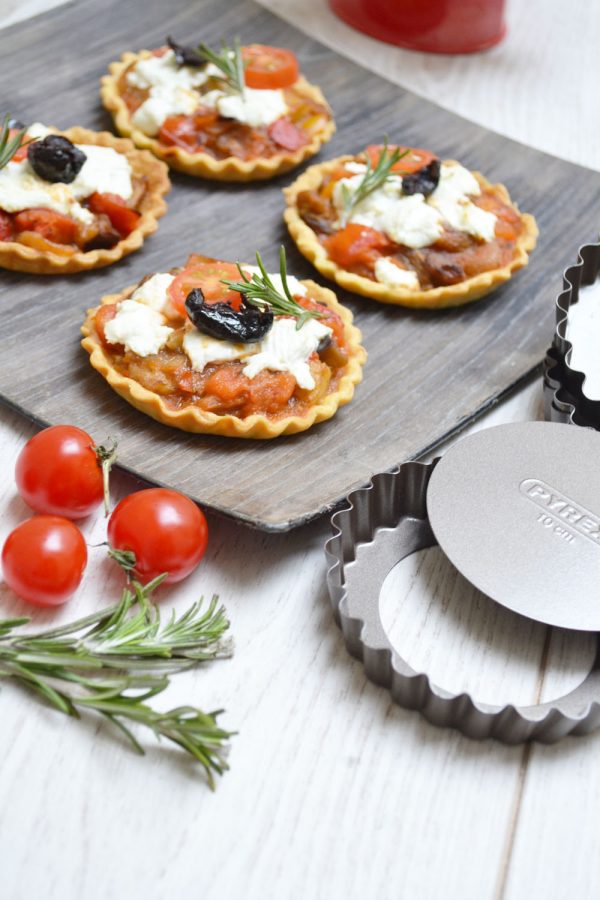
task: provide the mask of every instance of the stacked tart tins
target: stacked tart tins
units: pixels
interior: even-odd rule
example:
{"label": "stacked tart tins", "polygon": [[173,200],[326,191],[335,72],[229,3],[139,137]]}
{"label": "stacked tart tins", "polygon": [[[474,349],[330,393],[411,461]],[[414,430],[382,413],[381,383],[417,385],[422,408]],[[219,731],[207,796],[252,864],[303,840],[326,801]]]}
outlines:
{"label": "stacked tart tins", "polygon": [[368,486],[349,495],[346,507],[332,516],[333,537],[327,542],[328,586],[332,605],[350,653],[363,661],[368,678],[389,688],[396,703],[420,711],[433,724],[457,728],[471,738],[494,738],[512,744],[533,740],[551,743],[568,734],[585,734],[600,725],[600,661],[598,653],[591,671],[580,686],[555,701],[525,707],[484,705],[466,693],[455,695],[432,683],[426,673],[416,671],[396,652],[383,626],[378,602],[385,578],[396,564],[416,551],[437,544],[463,576],[494,601],[526,617],[551,625],[594,632],[600,632],[600,605],[595,588],[600,574],[600,483],[596,475],[596,461],[600,453],[600,435],[592,430],[575,429],[559,423],[529,422],[488,428],[461,440],[431,465],[409,462],[391,472],[376,476]]}
{"label": "stacked tart tins", "polygon": [[578,262],[564,272],[564,286],[556,301],[556,327],[553,342],[546,356],[544,368],[545,412],[548,420],[600,429],[600,355],[597,350],[600,345],[600,243],[583,245],[579,252]]}

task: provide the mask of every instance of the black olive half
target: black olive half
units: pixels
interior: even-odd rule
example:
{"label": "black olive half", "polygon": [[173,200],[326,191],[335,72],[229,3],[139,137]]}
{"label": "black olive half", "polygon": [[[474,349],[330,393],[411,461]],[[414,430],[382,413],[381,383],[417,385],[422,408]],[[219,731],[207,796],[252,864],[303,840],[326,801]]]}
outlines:
{"label": "black olive half", "polygon": [[269,310],[262,310],[243,301],[240,311],[236,311],[227,303],[206,303],[201,288],[195,288],[187,296],[185,304],[189,317],[198,330],[210,336],[218,339],[244,343],[252,343],[261,340],[271,328],[273,323],[273,313]]}
{"label": "black olive half", "polygon": [[440,159],[434,159],[427,165],[415,172],[402,176],[402,190],[405,195],[412,195],[418,193],[427,196],[433,192],[439,183],[440,171]]}
{"label": "black olive half", "polygon": [[41,140],[35,141],[28,145],[28,159],[36,174],[41,178],[52,183],[62,182],[67,184],[74,181],[87,159],[86,155],[69,140],[61,135],[49,135]]}
{"label": "black olive half", "polygon": [[183,65],[199,67],[206,63],[206,59],[194,48],[177,43],[169,35],[166,42],[175,55],[177,63],[181,66]]}

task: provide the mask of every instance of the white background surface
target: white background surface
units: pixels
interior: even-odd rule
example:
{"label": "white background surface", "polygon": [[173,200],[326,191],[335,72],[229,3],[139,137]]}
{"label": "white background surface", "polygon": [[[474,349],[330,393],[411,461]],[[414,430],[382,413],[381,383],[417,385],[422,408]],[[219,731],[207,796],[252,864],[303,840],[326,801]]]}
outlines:
{"label": "white background surface", "polygon": [[[224,725],[240,732],[232,741],[231,768],[212,795],[179,752],[151,746],[144,760],[132,754],[119,736],[93,718],[77,723],[45,707],[13,686],[4,686],[0,698],[0,892],[3,897],[59,900],[183,896],[210,898],[417,898],[589,898],[599,896],[600,734],[547,746],[508,748],[490,742],[478,744],[433,726],[390,703],[385,692],[366,682],[361,666],[348,657],[325,598],[323,544],[329,529],[326,521],[283,536],[267,536],[212,518],[210,548],[198,572],[164,598],[181,610],[201,593],[219,592],[228,609],[236,642],[235,658],[177,678],[165,705],[185,700],[206,708],[225,707]],[[595,3],[533,0],[511,4],[508,40],[483,56],[448,58],[414,54],[371,41],[338,22],[320,0],[263,0],[263,4],[364,65],[488,127],[584,165],[599,166],[600,134],[597,100],[600,7]],[[399,650],[450,690],[468,689],[489,702],[531,702],[556,696],[582,679],[592,659],[591,639],[534,625],[495,608],[461,581],[435,549],[407,561],[387,578],[381,609]],[[28,513],[14,490],[12,471],[16,454],[34,429],[20,417],[0,409],[0,540]],[[122,579],[95,549],[82,590],[60,615],[69,618],[117,598]],[[536,381],[479,423],[541,418],[540,384]],[[9,4],[0,0],[2,25],[57,4],[40,0]],[[23,608],[2,584],[0,614],[22,613]],[[84,526],[90,545],[104,539],[104,523],[99,517]],[[135,488],[132,478],[117,476],[113,485],[115,499]],[[549,304],[561,282],[559,274],[548,287]]]}

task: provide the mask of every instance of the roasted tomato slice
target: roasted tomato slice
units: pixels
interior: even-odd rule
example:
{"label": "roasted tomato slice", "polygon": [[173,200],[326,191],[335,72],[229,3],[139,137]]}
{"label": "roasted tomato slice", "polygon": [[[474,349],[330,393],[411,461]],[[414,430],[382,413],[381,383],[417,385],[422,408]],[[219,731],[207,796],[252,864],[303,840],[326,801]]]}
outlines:
{"label": "roasted tomato slice", "polygon": [[115,304],[104,304],[98,308],[95,314],[94,321],[96,330],[102,342],[106,344],[105,329],[106,324],[115,317],[117,309]]}
{"label": "roasted tomato slice", "polygon": [[188,260],[185,267],[175,278],[169,288],[170,299],[175,310],[182,316],[186,317],[185,300],[193,288],[200,288],[204,295],[205,301],[209,303],[214,302],[228,303],[234,310],[239,310],[243,299],[239,293],[230,289],[222,283],[222,279],[237,281],[241,280],[237,265],[192,254]]}
{"label": "roasted tomato slice", "polygon": [[245,82],[248,87],[258,89],[280,89],[289,87],[295,83],[299,76],[299,69],[297,59],[293,52],[287,49],[258,44],[252,44],[242,47],[242,56],[245,67]]}
{"label": "roasted tomato slice", "polygon": [[51,210],[43,208],[30,208],[17,213],[14,218],[14,224],[17,232],[35,232],[49,241],[58,244],[70,244],[76,241],[78,226],[75,220]]}
{"label": "roasted tomato slice", "polygon": [[295,151],[305,144],[307,140],[306,135],[298,127],[288,120],[284,118],[280,118],[273,123],[268,128],[268,133],[273,142],[285,149],[291,151]]}
{"label": "roasted tomato slice", "polygon": [[[388,151],[399,149],[403,152],[408,149],[409,153],[401,159],[393,166],[391,171],[406,174],[418,171],[426,165],[436,159],[436,155],[427,150],[414,148],[410,148],[399,145],[388,145]],[[365,153],[370,159],[373,166],[376,166],[383,149],[383,145],[370,145],[366,148]]]}
{"label": "roasted tomato slice", "polygon": [[331,259],[343,268],[359,265],[370,265],[382,251],[389,249],[391,245],[387,237],[382,233],[370,227],[350,222],[346,227],[324,239],[323,243]]}
{"label": "roasted tomato slice", "polygon": [[523,227],[521,217],[514,209],[492,194],[483,194],[475,199],[476,205],[485,210],[493,213],[497,218],[495,229],[495,236],[498,238],[511,241],[516,239],[521,232]]}
{"label": "roasted tomato slice", "polygon": [[218,120],[219,115],[216,110],[205,108],[200,108],[191,116],[181,115],[169,116],[163,123],[159,131],[158,140],[168,146],[178,146],[189,152],[196,152],[203,144],[203,133]]}
{"label": "roasted tomato slice", "polygon": [[122,237],[126,237],[137,227],[141,214],[135,210],[130,208],[122,198],[118,195],[110,193],[99,193],[95,192],[88,199],[88,207],[94,214],[99,215],[103,214],[107,216],[113,226],[119,233]]}
{"label": "roasted tomato slice", "polygon": [[14,235],[13,217],[9,214],[1,210],[0,211],[0,241],[9,241],[13,239]]}

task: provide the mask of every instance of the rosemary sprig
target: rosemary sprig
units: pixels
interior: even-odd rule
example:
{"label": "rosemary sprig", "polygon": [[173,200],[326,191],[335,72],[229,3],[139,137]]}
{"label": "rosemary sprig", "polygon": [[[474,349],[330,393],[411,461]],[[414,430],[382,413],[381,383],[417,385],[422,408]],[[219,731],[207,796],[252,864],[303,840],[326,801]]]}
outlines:
{"label": "rosemary sprig", "polygon": [[79,718],[81,710],[94,710],[116,725],[129,739],[136,751],[143,754],[144,750],[129,727],[132,723],[146,727],[158,738],[163,737],[180,746],[202,765],[210,786],[214,788],[214,773],[222,774],[226,767],[226,743],[231,734],[216,725],[221,710],[206,713],[191,706],[182,706],[162,713],[146,703],[169,686],[169,674],[186,669],[200,662],[231,655],[231,643],[223,637],[230,624],[215,595],[205,608],[202,600],[194,604],[180,617],[174,613],[163,623],[151,595],[166,576],[162,575],[145,586],[131,580],[118,604],[66,625],[35,633],[23,633],[19,629],[30,621],[28,617],[0,620],[0,678],[11,678],[32,690],[61,712]]}
{"label": "rosemary sprig", "polygon": [[9,114],[6,114],[2,125],[0,128],[0,169],[6,166],[20,148],[32,142],[32,139],[25,139],[26,129],[21,130],[11,138],[10,135],[10,128],[9,123],[11,119]]}
{"label": "rosemary sprig", "polygon": [[297,317],[296,330],[300,329],[309,318],[321,318],[321,313],[309,310],[297,303],[290,291],[287,279],[287,270],[285,249],[282,244],[279,254],[280,271],[283,293],[277,290],[267,272],[259,252],[256,252],[256,259],[260,274],[255,273],[249,278],[238,261],[237,266],[242,279],[238,282],[226,280],[221,281],[233,290],[243,294],[248,303],[261,309],[270,308],[273,314]]}
{"label": "rosemary sprig", "polygon": [[206,43],[201,43],[198,47],[198,51],[207,61],[212,63],[223,73],[222,78],[234,91],[244,95],[245,85],[244,66],[239,38],[235,38],[233,47],[229,47],[223,40],[221,44],[221,48],[219,52],[212,50]]}
{"label": "rosemary sprig", "polygon": [[380,187],[388,178],[392,172],[392,168],[409,153],[409,149],[402,151],[396,147],[391,153],[388,148],[388,139],[387,134],[384,138],[384,144],[375,168],[369,156],[366,157],[366,170],[360,182],[354,190],[349,189],[348,185],[342,183],[341,188],[343,202],[342,223],[346,225],[355,207],[369,195]]}

